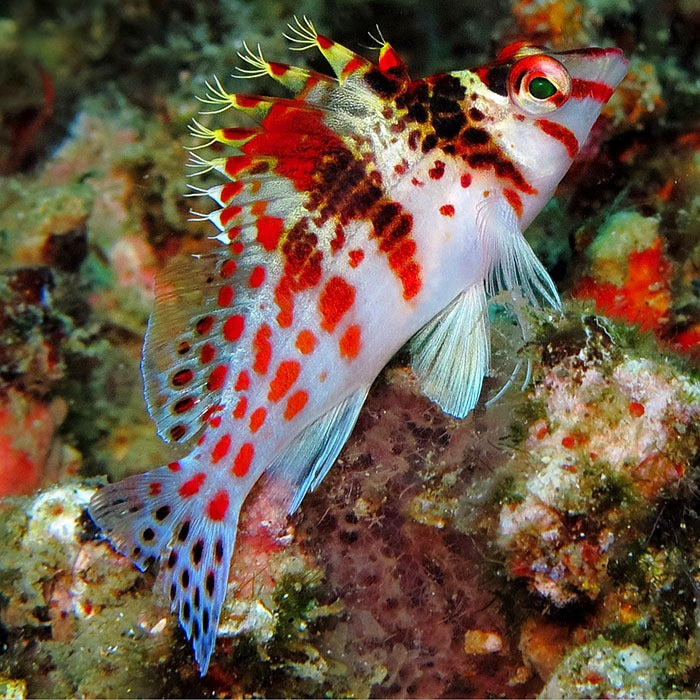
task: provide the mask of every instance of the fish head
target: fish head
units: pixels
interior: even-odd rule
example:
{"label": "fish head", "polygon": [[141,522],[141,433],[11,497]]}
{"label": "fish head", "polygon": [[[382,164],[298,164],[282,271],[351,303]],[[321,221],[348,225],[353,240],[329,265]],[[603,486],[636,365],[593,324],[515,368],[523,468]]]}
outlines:
{"label": "fish head", "polygon": [[520,170],[536,195],[526,198],[522,220],[526,225],[546,202],[580,150],[602,109],[626,74],[628,63],[620,49],[591,47],[559,52],[553,52],[526,42],[519,42],[502,49],[495,61],[472,70],[479,80],[477,93],[483,111],[491,116],[486,125],[504,156]]}

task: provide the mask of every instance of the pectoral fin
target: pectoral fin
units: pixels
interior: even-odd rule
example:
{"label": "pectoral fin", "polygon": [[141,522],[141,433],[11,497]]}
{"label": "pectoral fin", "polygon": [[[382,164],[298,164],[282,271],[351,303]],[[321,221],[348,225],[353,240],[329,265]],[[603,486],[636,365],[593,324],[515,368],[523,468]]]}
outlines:
{"label": "pectoral fin", "polygon": [[459,418],[465,417],[475,406],[479,397],[483,378],[488,373],[490,348],[486,295],[483,285],[479,283],[467,289],[419,331],[410,342],[413,370],[425,394],[439,405],[447,413]]}

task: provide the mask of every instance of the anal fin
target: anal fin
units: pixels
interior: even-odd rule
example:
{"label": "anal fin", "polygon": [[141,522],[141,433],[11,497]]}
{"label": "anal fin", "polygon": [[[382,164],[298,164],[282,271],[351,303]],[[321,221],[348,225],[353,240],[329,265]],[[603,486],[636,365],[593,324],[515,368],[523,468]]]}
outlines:
{"label": "anal fin", "polygon": [[488,373],[490,353],[490,342],[485,288],[478,282],[463,292],[447,307],[423,327],[411,340],[412,368],[425,394],[434,401],[447,413],[459,418],[465,417],[478,401],[483,378]]}
{"label": "anal fin", "polygon": [[343,446],[349,437],[368,393],[369,385],[357,390],[305,429],[269,467],[268,474],[270,478],[283,480],[292,497],[287,511],[291,514],[297,510],[307,492],[312,491],[319,485],[335,462]]}

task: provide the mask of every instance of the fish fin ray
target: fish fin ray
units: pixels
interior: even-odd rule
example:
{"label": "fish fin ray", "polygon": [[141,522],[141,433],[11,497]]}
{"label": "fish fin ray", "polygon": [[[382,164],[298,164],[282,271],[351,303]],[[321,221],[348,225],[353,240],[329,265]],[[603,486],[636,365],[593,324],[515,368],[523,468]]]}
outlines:
{"label": "fish fin ray", "polygon": [[179,256],[171,261],[157,278],[155,308],[149,320],[145,338],[141,364],[147,407],[161,438],[167,442],[187,443],[198,435],[210,417],[223,403],[222,392],[243,363],[243,357],[254,328],[258,304],[264,301],[271,304],[278,266],[259,242],[252,240],[240,250],[231,245],[217,247],[208,253],[197,256]]}
{"label": "fish fin ray", "polygon": [[423,327],[412,339],[409,346],[412,356],[412,369],[425,394],[434,401],[447,413],[462,419],[474,408],[478,400],[484,376],[489,372],[490,343],[486,296],[483,285],[478,283],[465,290],[447,307]]}
{"label": "fish fin ray", "polygon": [[494,262],[487,281],[487,290],[490,296],[494,296],[501,290],[518,290],[534,307],[541,307],[543,301],[557,311],[561,311],[562,307],[556,287],[549,274],[535,254],[523,234],[517,217],[511,206],[501,197],[495,197],[490,201],[485,199],[478,217],[481,239],[488,237],[496,247],[493,253]]}
{"label": "fish fin ray", "polygon": [[187,639],[191,640],[195,659],[199,667],[201,677],[206,674],[215,645],[221,610],[226,595],[227,585],[236,536],[237,516],[224,522],[213,522],[202,512],[192,514],[184,541],[176,532],[172,537],[168,557],[165,562],[163,578],[164,590],[170,601],[172,610],[177,610],[179,620]]}
{"label": "fish fin ray", "polygon": [[292,494],[288,509],[289,514],[293,514],[298,508],[307,493],[314,490],[323,480],[334,463],[351,433],[370,387],[361,387],[305,429],[272,463],[267,471],[268,478],[284,482],[285,486]]}
{"label": "fish fin ray", "polygon": [[[94,494],[88,507],[90,516],[108,538],[118,552],[130,558],[141,571],[146,570],[150,558],[159,559],[166,550],[172,530],[180,516],[177,493],[177,483],[172,472],[166,467],[160,467],[148,472],[128,477],[116,483],[104,486]],[[167,514],[163,511],[155,515],[160,507],[167,507]]]}
{"label": "fish fin ray", "polygon": [[188,496],[183,495],[183,489],[197,481],[198,475],[185,459],[178,463],[178,472],[165,466],[107,485],[95,493],[88,507],[89,514],[119,552],[130,558],[139,569],[144,570],[153,559],[161,559],[164,563],[162,577],[166,594],[171,602],[171,610],[176,610],[187,638],[192,640],[194,654],[202,676],[206,673],[215,643],[221,609],[225,596],[241,501],[223,487],[218,494],[225,492],[228,506],[224,517],[213,521],[206,509],[212,500],[211,493],[217,488],[210,473],[206,476],[207,488],[203,488],[204,478],[197,491]]}

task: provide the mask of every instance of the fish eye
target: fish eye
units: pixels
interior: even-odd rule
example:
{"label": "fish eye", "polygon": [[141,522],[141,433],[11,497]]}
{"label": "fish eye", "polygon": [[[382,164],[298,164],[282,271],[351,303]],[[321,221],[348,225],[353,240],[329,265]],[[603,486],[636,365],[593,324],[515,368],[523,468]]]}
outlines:
{"label": "fish eye", "polygon": [[540,54],[526,56],[515,63],[510,71],[508,79],[508,91],[512,102],[525,111],[532,114],[540,114],[549,112],[562,106],[568,99],[571,93],[571,78],[565,67],[551,56]]}
{"label": "fish eye", "polygon": [[529,94],[535,99],[542,100],[550,98],[557,92],[557,86],[547,78],[539,76],[530,80],[528,87]]}

